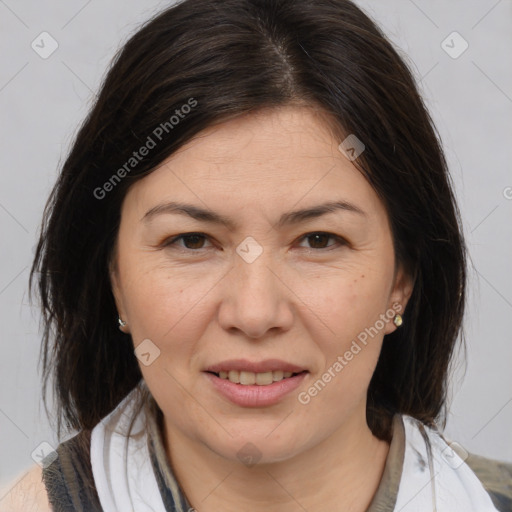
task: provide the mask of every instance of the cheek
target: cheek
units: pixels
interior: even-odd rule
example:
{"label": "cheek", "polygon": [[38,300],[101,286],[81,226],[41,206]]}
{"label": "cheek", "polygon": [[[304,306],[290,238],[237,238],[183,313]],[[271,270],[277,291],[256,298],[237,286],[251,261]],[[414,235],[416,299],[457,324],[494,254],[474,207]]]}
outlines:
{"label": "cheek", "polygon": [[[386,312],[386,296],[384,283],[368,279],[366,274],[361,274],[356,278],[352,278],[343,282],[332,282],[327,293],[317,296],[315,306],[310,308],[324,321],[320,323],[312,314],[309,329],[315,343],[322,355],[322,365],[300,397],[299,403],[304,404],[311,415],[318,414],[326,424],[340,422],[340,416],[346,417],[365,400],[368,387],[376,366],[382,345],[383,334],[381,322],[376,326],[379,316]],[[321,324],[327,325],[329,329],[324,328]]]}
{"label": "cheek", "polygon": [[[150,365],[145,365],[140,359],[139,366],[143,376],[157,402],[162,406],[169,407],[173,410],[182,407],[190,398],[185,390],[190,388],[198,342],[202,338],[206,324],[210,321],[211,313],[208,309],[208,291],[212,286],[195,280],[193,284],[177,272],[172,273],[166,269],[145,265],[141,263],[126,270],[131,272],[131,278],[125,288],[125,294],[128,299],[128,313],[130,317],[130,330],[134,346],[138,347],[143,341],[149,339],[156,348],[150,345],[157,355]],[[183,282],[188,281],[188,286]]]}
{"label": "cheek", "polygon": [[313,282],[305,283],[307,285],[300,293],[311,312],[316,314],[316,324],[323,324],[326,335],[321,338],[330,338],[338,346],[354,338],[363,330],[372,326],[382,313],[386,312],[390,284],[392,276],[384,268],[373,268],[329,275],[324,278],[318,277]]}
{"label": "cheek", "polygon": [[190,387],[196,364],[195,355],[212,313],[208,308],[208,290],[212,287],[197,282],[193,285],[185,286],[182,279],[169,276],[169,273],[156,269],[142,272],[139,266],[137,278],[132,279],[126,289],[126,295],[129,299],[128,313],[130,320],[130,331],[135,349],[145,340],[152,340],[149,345],[157,356],[147,367],[141,358],[139,365],[142,375],[157,400],[171,400],[173,407],[178,407],[188,399],[184,390]]}
{"label": "cheek", "polygon": [[[321,390],[323,397],[316,402],[318,406],[322,403],[328,402],[337,408],[341,406],[349,408],[360,401],[364,396],[378,360],[384,334],[381,316],[386,313],[391,275],[383,268],[372,267],[345,275],[332,276],[324,281],[324,286],[316,287],[317,293],[309,296],[309,323],[307,327],[322,354],[322,365],[317,376],[322,380],[310,391],[314,394]],[[323,279],[314,279],[319,284]]]}
{"label": "cheek", "polygon": [[201,277],[192,274],[186,269],[170,269],[164,265],[152,263],[151,258],[138,258],[126,261],[126,284],[124,290],[127,301],[127,307],[131,320],[132,332],[139,336],[148,337],[152,336],[162,341],[169,337],[177,337],[171,333],[178,332],[181,337],[187,337],[184,331],[198,325],[199,319],[205,316],[208,299],[208,291],[212,286],[211,279]]}

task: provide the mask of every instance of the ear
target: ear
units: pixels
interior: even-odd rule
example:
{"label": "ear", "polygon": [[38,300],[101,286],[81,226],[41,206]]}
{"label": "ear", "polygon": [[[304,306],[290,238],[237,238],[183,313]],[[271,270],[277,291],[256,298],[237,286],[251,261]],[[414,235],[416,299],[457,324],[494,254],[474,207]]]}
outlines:
{"label": "ear", "polygon": [[[124,306],[119,279],[119,275],[117,265],[113,257],[109,262],[108,268],[109,272],[111,287],[119,317],[126,322],[127,322],[126,312]],[[119,326],[120,330],[125,333],[130,333],[127,325],[124,326]]]}
{"label": "ear", "polygon": [[[415,278],[406,271],[402,265],[399,265],[395,274],[393,286],[389,299],[388,310],[393,310],[398,314],[403,315],[414,288]],[[386,324],[384,333],[389,334],[397,329],[397,327],[394,323],[392,317]]]}

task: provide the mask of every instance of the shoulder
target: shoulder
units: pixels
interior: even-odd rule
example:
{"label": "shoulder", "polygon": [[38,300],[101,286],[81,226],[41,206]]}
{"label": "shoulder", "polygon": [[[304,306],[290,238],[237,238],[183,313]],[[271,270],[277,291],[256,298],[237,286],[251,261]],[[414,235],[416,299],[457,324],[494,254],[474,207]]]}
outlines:
{"label": "shoulder", "polygon": [[508,512],[512,511],[512,463],[509,463],[488,458],[470,453],[465,461],[481,482],[483,486],[489,494],[496,508],[501,512]]}
{"label": "shoulder", "polygon": [[27,472],[19,476],[3,488],[0,498],[0,512],[73,512],[77,510],[85,510],[89,512],[98,512],[102,510],[95,486],[90,457],[90,441],[91,431],[82,431],[57,446],[55,458],[43,468],[38,465],[34,466]]}
{"label": "shoulder", "polygon": [[52,512],[53,510],[49,502],[48,495],[42,477],[43,470],[39,465],[35,465],[6,485],[2,494],[6,491],[8,493],[0,500],[0,512]]}

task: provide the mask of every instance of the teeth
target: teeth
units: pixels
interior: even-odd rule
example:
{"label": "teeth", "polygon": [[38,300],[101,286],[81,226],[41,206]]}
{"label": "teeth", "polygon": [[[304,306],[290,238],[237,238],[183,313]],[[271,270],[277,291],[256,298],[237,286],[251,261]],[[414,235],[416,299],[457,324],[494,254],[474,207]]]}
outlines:
{"label": "teeth", "polygon": [[229,371],[228,375],[228,379],[232,382],[236,383],[240,383],[240,372],[238,371]]}
{"label": "teeth", "polygon": [[275,382],[283,379],[284,375],[284,372],[282,371],[276,371],[272,372],[273,381]]}
{"label": "teeth", "polygon": [[245,385],[254,385],[256,382],[256,374],[252,372],[240,371],[240,376],[239,383]]}
{"label": "teeth", "polygon": [[226,379],[234,383],[238,383],[244,385],[268,385],[292,376],[293,372],[284,372],[280,370],[271,372],[258,373],[232,370],[228,372],[224,371],[219,371],[219,378]]}
{"label": "teeth", "polygon": [[255,383],[258,385],[268,385],[273,383],[273,373],[271,372],[266,372],[264,373],[252,374],[255,375]]}

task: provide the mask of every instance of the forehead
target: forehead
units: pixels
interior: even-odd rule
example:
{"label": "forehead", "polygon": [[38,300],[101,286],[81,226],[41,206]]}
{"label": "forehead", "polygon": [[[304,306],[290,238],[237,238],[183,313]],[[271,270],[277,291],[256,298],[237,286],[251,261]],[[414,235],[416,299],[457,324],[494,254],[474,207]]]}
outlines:
{"label": "forehead", "polygon": [[310,108],[296,107],[283,107],[249,114],[209,127],[201,132],[158,166],[156,170],[132,186],[125,200],[135,199],[141,210],[160,200],[185,199],[213,207],[226,207],[234,204],[241,207],[270,208],[279,210],[279,206],[304,206],[329,200],[345,200],[358,203],[368,209],[378,209],[382,214],[382,207],[375,192],[361,173],[338,149],[340,143],[327,120],[322,114]]}
{"label": "forehead", "polygon": [[[310,108],[298,107],[282,107],[277,109],[268,109],[244,115],[217,125],[211,126],[204,130],[172,156],[169,161],[175,163],[192,159],[198,161],[202,159],[209,164],[225,166],[226,172],[236,172],[241,162],[246,172],[244,178],[252,178],[250,171],[254,171],[258,178],[277,175],[271,171],[277,167],[284,171],[291,170],[299,163],[311,167],[310,160],[330,160],[333,154],[337,156],[337,143],[331,133],[330,125],[322,118],[322,114]],[[199,166],[195,171],[199,173],[207,166]]]}

